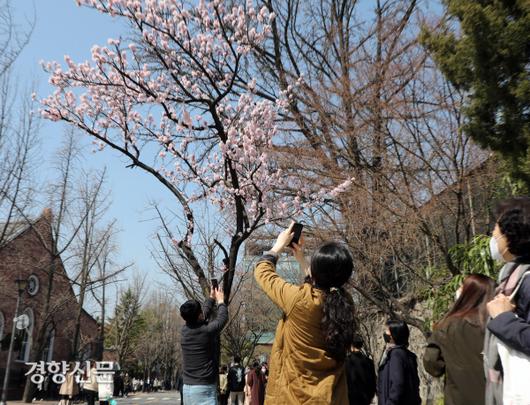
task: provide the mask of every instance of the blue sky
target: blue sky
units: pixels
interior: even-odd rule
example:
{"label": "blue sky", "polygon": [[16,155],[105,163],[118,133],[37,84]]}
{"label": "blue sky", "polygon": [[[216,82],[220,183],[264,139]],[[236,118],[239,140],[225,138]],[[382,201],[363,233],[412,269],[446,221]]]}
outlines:
{"label": "blue sky", "polygon": [[[46,96],[54,90],[47,83],[48,78],[39,65],[39,60],[64,62],[64,55],[69,55],[75,61],[80,62],[90,59],[90,50],[94,44],[105,45],[110,37],[116,38],[127,33],[127,27],[120,21],[86,7],[78,7],[75,0],[11,0],[18,23],[23,30],[26,21],[35,18],[35,26],[30,42],[18,59],[15,71],[20,88],[27,88],[33,81],[38,84],[37,94],[40,98]],[[151,237],[158,224],[149,203],[156,202],[165,207],[178,212],[179,208],[169,193],[154,179],[138,170],[132,170],[125,167],[128,162],[118,154],[109,150],[103,152],[93,153],[89,137],[81,135],[78,140],[84,144],[85,166],[97,169],[107,166],[108,180],[107,185],[111,192],[112,203],[108,217],[117,219],[120,231],[118,243],[120,247],[119,262],[123,264],[135,262],[135,271],[146,275],[150,285],[160,284],[172,288],[170,278],[159,270],[150,253]],[[49,174],[54,151],[60,146],[64,129],[63,124],[44,121],[40,134],[42,155],[40,161],[42,166],[39,170],[43,182]],[[366,0],[361,4],[368,9],[375,6],[370,0]],[[433,6],[432,11],[438,11],[437,1],[426,1]]]}
{"label": "blue sky", "polygon": [[[15,68],[18,87],[24,89],[36,81],[38,88],[37,93],[40,98],[48,95],[53,89],[48,85],[48,78],[39,65],[40,60],[48,61],[55,60],[63,63],[65,54],[70,55],[74,61],[83,61],[90,58],[90,49],[95,44],[104,45],[109,37],[117,37],[126,33],[127,27],[120,22],[89,8],[77,6],[75,0],[15,0],[11,2],[20,28],[24,29],[26,19],[36,18],[34,30],[30,42],[18,59]],[[107,186],[111,193],[112,204],[108,216],[117,219],[119,229],[118,242],[120,247],[119,262],[123,264],[135,262],[135,269],[128,272],[128,278],[135,271],[147,275],[148,285],[153,286],[155,281],[170,286],[169,277],[159,270],[150,253],[151,237],[158,224],[150,207],[150,202],[157,202],[170,208],[174,205],[171,195],[151,177],[139,171],[125,168],[126,160],[120,157],[117,153],[106,150],[102,152],[93,153],[88,136],[80,135],[79,142],[83,143],[84,166],[88,168],[100,169],[106,166],[108,175]],[[45,181],[51,167],[53,153],[60,145],[64,131],[64,124],[43,121],[40,133],[42,155],[39,156],[39,180]]]}

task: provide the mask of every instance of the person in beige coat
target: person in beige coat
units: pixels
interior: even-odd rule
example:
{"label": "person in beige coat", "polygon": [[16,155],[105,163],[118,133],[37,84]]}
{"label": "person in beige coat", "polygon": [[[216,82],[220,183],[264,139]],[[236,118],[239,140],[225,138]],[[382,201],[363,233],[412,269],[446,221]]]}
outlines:
{"label": "person in beige coat", "polygon": [[88,370],[86,370],[85,381],[83,385],[83,390],[85,394],[85,397],[87,401],[87,405],[94,405],[98,394],[98,387],[97,376],[96,361],[90,361],[90,366]]}
{"label": "person in beige coat", "polygon": [[348,405],[347,381],[344,366],[345,355],[352,342],[354,330],[354,311],[352,298],[342,287],[349,279],[353,271],[353,260],[348,248],[343,244],[335,242],[324,243],[313,255],[310,266],[305,259],[303,249],[303,236],[298,244],[292,246],[294,255],[307,276],[307,282],[300,286],[291,284],[283,280],[274,270],[279,255],[290,243],[293,236],[292,225],[279,235],[273,248],[263,256],[256,266],[255,275],[258,284],[269,297],[283,312],[283,316],[278,325],[271,354],[269,382],[266,390],[265,405],[325,404]]}
{"label": "person in beige coat", "polygon": [[65,381],[61,385],[59,393],[61,397],[60,405],[69,405],[72,403],[73,399],[79,392],[79,386],[76,380],[76,372],[74,371],[75,365],[72,361],[69,365],[68,370],[73,370],[66,373],[65,377]]}

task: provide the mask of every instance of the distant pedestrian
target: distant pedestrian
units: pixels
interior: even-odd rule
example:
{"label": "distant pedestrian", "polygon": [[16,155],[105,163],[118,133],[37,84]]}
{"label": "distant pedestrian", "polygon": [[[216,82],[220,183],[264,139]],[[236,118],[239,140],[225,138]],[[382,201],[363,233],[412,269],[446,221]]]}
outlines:
{"label": "distant pedestrian", "polygon": [[116,397],[123,397],[124,385],[123,375],[122,377],[121,371],[116,371],[114,374],[114,389],[113,396]]}
{"label": "distant pedestrian", "polygon": [[85,372],[85,381],[83,385],[83,389],[85,396],[88,405],[95,405],[95,401],[97,397],[98,393],[97,371],[96,366],[96,362],[92,360],[89,362],[89,366]]}
{"label": "distant pedestrian", "polygon": [[249,379],[249,375],[251,371],[251,369],[248,365],[245,369],[245,383],[244,394],[245,396],[244,405],[251,405],[251,389],[249,385],[248,386]]}
{"label": "distant pedestrian", "polygon": [[126,372],[123,378],[123,383],[124,387],[123,392],[124,396],[127,397],[129,393],[132,389],[132,382],[128,372]]}
{"label": "distant pedestrian", "polygon": [[408,326],[405,322],[398,320],[390,320],[386,323],[387,327],[384,336],[386,347],[384,354],[379,366],[379,372],[377,388],[378,400],[378,405],[421,405],[421,399],[419,395],[419,379],[417,369],[417,360],[416,355],[407,349],[409,342],[409,338],[410,332]]}
{"label": "distant pedestrian", "polygon": [[220,405],[227,405],[228,403],[228,367],[225,365],[223,365],[220,370],[219,379],[219,399]]}
{"label": "distant pedestrian", "polygon": [[265,375],[261,371],[261,367],[259,362],[255,362],[247,377],[247,383],[250,389],[251,398],[250,401],[250,405],[263,405],[265,397]]}
{"label": "distant pedestrian", "polygon": [[[218,366],[216,342],[217,342],[221,331],[228,321],[228,312],[224,300],[224,293],[220,290],[212,289],[210,298],[206,303],[204,314],[200,303],[195,300],[188,301],[181,306],[180,311],[182,317],[186,323],[182,328],[181,335],[181,342],[183,365],[183,394],[186,405],[217,405],[217,386]],[[216,300],[218,305],[217,317],[209,320]]]}
{"label": "distant pedestrian", "polygon": [[262,365],[261,370],[262,374],[265,376],[265,380],[267,383],[269,374],[268,364],[267,362],[263,362]]}
{"label": "distant pedestrian", "polygon": [[65,377],[65,381],[61,385],[59,393],[61,397],[59,405],[71,405],[75,396],[79,394],[79,386],[76,380],[75,364],[70,361],[68,370],[72,370],[66,373]]}
{"label": "distant pedestrian", "polygon": [[228,388],[230,393],[229,398],[230,405],[244,405],[245,397],[244,391],[246,383],[245,378],[245,370],[241,364],[241,358],[235,355],[233,364],[228,373]]}
{"label": "distant pedestrian", "polygon": [[346,359],[345,366],[347,376],[349,405],[369,405],[374,397],[376,390],[376,376],[374,363],[372,359],[367,356],[361,351],[364,342],[360,335],[355,334],[353,338],[351,351]]}

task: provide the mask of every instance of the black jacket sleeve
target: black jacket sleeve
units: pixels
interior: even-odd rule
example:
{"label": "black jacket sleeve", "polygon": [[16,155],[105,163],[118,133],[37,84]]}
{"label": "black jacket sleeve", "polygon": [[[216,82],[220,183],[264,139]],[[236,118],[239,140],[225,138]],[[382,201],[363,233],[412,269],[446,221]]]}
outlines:
{"label": "black jacket sleeve", "polygon": [[367,393],[371,400],[375,396],[376,390],[376,377],[375,366],[373,360],[369,358],[367,358]]}
{"label": "black jacket sleeve", "polygon": [[221,331],[226,324],[228,320],[228,312],[226,304],[219,304],[218,310],[217,317],[210,321],[206,327],[207,333],[216,333]]}
{"label": "black jacket sleeve", "polygon": [[208,298],[204,305],[204,311],[203,309],[204,319],[207,320],[208,320],[212,312],[213,308],[215,304],[215,300],[212,298]]}

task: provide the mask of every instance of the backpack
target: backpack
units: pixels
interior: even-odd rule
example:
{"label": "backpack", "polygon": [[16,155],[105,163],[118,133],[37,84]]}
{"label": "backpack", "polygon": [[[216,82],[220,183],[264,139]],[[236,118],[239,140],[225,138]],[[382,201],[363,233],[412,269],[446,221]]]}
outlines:
{"label": "backpack", "polygon": [[242,392],[244,389],[246,384],[245,379],[245,369],[240,365],[235,365],[230,369],[229,374],[229,388],[231,392]]}

